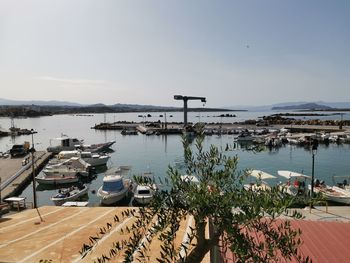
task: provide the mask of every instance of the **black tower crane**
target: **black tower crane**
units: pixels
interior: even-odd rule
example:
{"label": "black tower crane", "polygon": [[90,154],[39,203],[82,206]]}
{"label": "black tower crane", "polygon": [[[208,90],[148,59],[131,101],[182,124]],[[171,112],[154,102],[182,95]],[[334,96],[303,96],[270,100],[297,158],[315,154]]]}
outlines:
{"label": "black tower crane", "polygon": [[174,98],[176,100],[183,100],[184,102],[184,127],[188,126],[187,125],[187,120],[188,104],[188,100],[201,100],[201,102],[206,103],[206,98],[204,97],[185,96],[179,95],[175,95]]}

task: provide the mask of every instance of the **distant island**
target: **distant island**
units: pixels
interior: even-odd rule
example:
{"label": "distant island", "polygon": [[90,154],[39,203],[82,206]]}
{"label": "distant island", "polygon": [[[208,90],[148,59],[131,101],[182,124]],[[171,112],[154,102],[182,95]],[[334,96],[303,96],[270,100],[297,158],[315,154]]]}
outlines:
{"label": "distant island", "polygon": [[[138,112],[179,112],[183,111],[183,108],[177,107],[169,107],[146,105],[117,104],[114,105],[94,104],[96,105],[80,106],[51,106],[25,105],[6,105],[0,106],[0,117],[30,117],[49,116],[59,114],[80,114],[103,113],[115,113]],[[189,108],[188,111],[191,112],[221,112],[244,111],[242,110],[237,110],[218,108]]]}
{"label": "distant island", "polygon": [[292,105],[284,106],[280,106],[272,107],[272,110],[310,110],[315,111],[326,110],[330,110],[333,108],[331,107],[314,103],[304,103],[306,104]]}

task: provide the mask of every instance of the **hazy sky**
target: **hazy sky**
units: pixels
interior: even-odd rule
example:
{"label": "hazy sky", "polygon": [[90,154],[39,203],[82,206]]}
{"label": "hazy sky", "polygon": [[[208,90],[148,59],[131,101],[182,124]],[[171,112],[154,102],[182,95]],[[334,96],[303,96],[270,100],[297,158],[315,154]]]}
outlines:
{"label": "hazy sky", "polygon": [[[127,0],[121,1],[89,0],[30,1],[0,0],[0,98],[27,100],[63,100],[84,103],[129,103],[180,106],[181,102],[173,100],[173,95],[177,94],[207,97],[207,106],[260,105],[289,101],[350,101],[350,1],[296,0],[273,0],[212,1],[196,0],[171,1]],[[191,102],[190,106],[200,106],[201,102]]]}

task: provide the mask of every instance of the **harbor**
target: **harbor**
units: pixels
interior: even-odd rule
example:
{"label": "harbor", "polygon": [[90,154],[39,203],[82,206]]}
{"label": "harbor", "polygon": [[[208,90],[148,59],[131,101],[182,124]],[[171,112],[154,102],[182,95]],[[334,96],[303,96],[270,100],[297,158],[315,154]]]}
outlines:
{"label": "harbor", "polygon": [[[105,166],[99,166],[91,177],[84,179],[85,183],[89,188],[87,195],[88,206],[100,206],[100,199],[97,195],[98,190],[103,184],[103,179],[110,168],[121,166],[130,166],[131,170],[126,178],[130,179],[147,171],[153,173],[157,184],[162,185],[166,177],[169,164],[183,171],[183,157],[181,137],[181,122],[182,114],[172,113],[175,122],[168,123],[167,128],[172,129],[179,129],[179,134],[159,134],[153,131],[154,127],[148,126],[143,122],[137,122],[139,113],[120,114],[97,114],[89,117],[81,116],[60,115],[44,117],[37,119],[16,119],[16,126],[23,127],[34,127],[39,132],[34,135],[36,155],[46,151],[48,147],[53,147],[62,134],[81,140],[88,145],[115,142],[107,153],[108,160]],[[312,155],[308,146],[314,136],[320,136],[321,132],[330,139],[328,143],[321,143],[315,157],[315,178],[322,180],[328,185],[334,185],[333,176],[348,176],[349,165],[346,161],[350,156],[348,143],[342,141],[349,132],[349,126],[343,126],[341,132],[337,126],[319,126],[315,125],[289,126],[278,125],[268,126],[256,126],[256,124],[230,124],[231,118],[227,119],[213,125],[211,120],[205,125],[205,143],[208,147],[211,144],[222,146],[237,144],[237,149],[231,153],[240,155],[239,169],[258,169],[277,176],[277,170],[288,170],[303,173],[311,177],[311,165]],[[59,187],[44,185],[36,183],[36,189],[38,206],[54,205],[50,198],[57,193]],[[252,134],[251,138],[258,139],[266,149],[258,153],[249,153],[244,150],[247,143],[237,141],[240,133],[247,130]],[[4,137],[0,139],[0,151],[4,152],[14,144],[21,144],[26,141],[31,141],[31,135],[23,135],[12,138]],[[30,184],[26,187],[14,185],[22,191],[13,192],[11,196],[19,196],[25,198],[26,202],[33,203],[33,188],[30,175],[26,181]],[[285,134],[286,141],[276,146],[265,146],[267,140],[276,136],[281,129],[290,130],[290,135]],[[15,170],[8,170],[7,174],[12,175],[23,168],[22,163],[25,157],[11,159],[0,158],[4,164],[1,169],[9,168],[12,161],[18,162]],[[119,122],[121,128],[117,130],[99,130],[91,129],[96,123],[100,123],[101,119],[105,119],[107,123]],[[139,135],[122,135],[123,128],[130,128],[128,123],[123,124],[127,118],[133,121],[132,127],[137,127],[144,132],[138,132]],[[275,185],[285,181],[282,177],[271,180],[271,185]],[[153,117],[148,117],[147,123],[153,124],[158,123],[155,119],[157,115],[153,113]],[[190,113],[189,121],[195,124],[197,113]],[[11,125],[11,119],[5,119],[2,126]],[[244,118],[252,119],[251,113],[240,113],[248,115]],[[28,166],[26,173],[30,174],[31,168]],[[222,113],[211,113],[215,116],[220,116]],[[8,196],[7,192],[3,192],[2,197]],[[43,171],[37,175],[42,178]],[[304,133],[307,128],[311,133]],[[258,112],[255,116],[263,115]],[[2,183],[7,179],[3,178]]]}

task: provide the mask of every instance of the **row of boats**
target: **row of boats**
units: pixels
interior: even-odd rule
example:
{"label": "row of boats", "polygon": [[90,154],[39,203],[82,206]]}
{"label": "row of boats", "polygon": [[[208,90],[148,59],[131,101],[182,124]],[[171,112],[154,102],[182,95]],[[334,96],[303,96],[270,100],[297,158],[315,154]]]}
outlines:
{"label": "row of boats", "polygon": [[[148,204],[152,199],[155,192],[158,189],[155,183],[149,184],[134,184],[131,179],[125,177],[131,169],[129,166],[120,166],[120,167],[109,169],[104,176],[102,186],[97,190],[97,195],[100,199],[101,204],[106,205],[112,205],[117,203],[131,194],[133,195],[133,200],[137,203],[143,205]],[[59,189],[57,194],[53,195],[51,198],[55,205],[61,205],[66,202],[77,200],[84,196],[88,193],[88,186],[85,184],[78,184],[78,185],[65,188]],[[150,179],[150,182],[154,182],[153,172],[148,172],[141,175]]]}
{"label": "row of boats", "polygon": [[302,134],[294,134],[290,133],[290,130],[286,128],[283,128],[278,130],[269,130],[265,129],[259,130],[243,130],[235,137],[235,141],[240,142],[250,142],[260,144],[264,144],[271,147],[277,147],[287,143],[294,145],[304,146],[311,144],[315,140],[321,143],[327,144],[332,143],[350,143],[350,134],[345,132],[330,133],[326,133]]}
{"label": "row of boats", "polygon": [[[280,176],[288,180],[278,186],[288,194],[295,196],[305,196],[310,192],[311,188],[311,176],[300,173],[289,171],[282,170],[277,172],[279,176]],[[323,181],[316,179],[314,182],[314,193],[319,193],[324,196],[325,200],[343,204],[350,204],[350,185],[348,184],[348,180],[344,179],[343,182],[337,184],[333,186],[326,185]],[[269,189],[270,187],[266,180],[276,179],[277,177],[268,173],[264,172],[260,170],[251,170],[249,175],[259,180],[258,184],[254,183],[250,183],[243,186],[248,190]],[[350,176],[338,176],[338,178],[350,178]]]}
{"label": "row of boats", "polygon": [[[115,143],[113,142],[89,145],[85,145],[82,140],[67,137],[57,138],[59,144],[55,146],[50,146],[47,150],[55,154],[55,158],[51,159],[43,170],[41,174],[36,177],[36,181],[42,185],[50,185],[59,188],[57,193],[50,198],[57,205],[61,205],[66,202],[78,200],[88,194],[89,188],[87,184],[81,183],[82,179],[89,178],[94,174],[96,168],[100,166],[106,166],[110,156],[105,153]],[[131,193],[133,194],[133,199],[140,204],[146,204],[150,202],[157,187],[154,183],[150,184],[135,184],[128,178],[131,167],[127,166],[122,166],[109,169],[105,174],[102,186],[98,189],[97,194],[101,201],[101,204],[110,205],[117,203]],[[152,172],[142,173],[142,177],[147,177],[149,182],[155,181]],[[65,187],[68,183],[72,186]]]}

